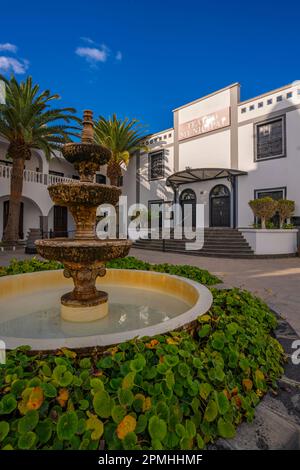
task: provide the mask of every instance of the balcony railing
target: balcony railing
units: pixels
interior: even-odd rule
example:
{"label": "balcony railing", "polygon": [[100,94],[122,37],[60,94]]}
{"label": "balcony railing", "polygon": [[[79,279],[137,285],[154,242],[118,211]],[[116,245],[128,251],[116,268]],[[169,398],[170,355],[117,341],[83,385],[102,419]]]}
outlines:
{"label": "balcony railing", "polygon": [[[25,169],[23,173],[23,177],[24,181],[31,183],[36,183],[46,185],[46,186],[59,183],[66,183],[75,181],[75,179],[71,178],[64,177],[56,175],[46,174]],[[5,178],[10,180],[12,172],[12,167],[7,165],[0,165],[0,178]]]}

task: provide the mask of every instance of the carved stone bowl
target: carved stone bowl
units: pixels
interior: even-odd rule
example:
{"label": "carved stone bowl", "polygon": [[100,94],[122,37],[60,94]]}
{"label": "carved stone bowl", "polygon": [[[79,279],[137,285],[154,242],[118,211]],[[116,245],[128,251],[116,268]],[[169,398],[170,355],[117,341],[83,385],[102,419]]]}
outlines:
{"label": "carved stone bowl", "polygon": [[81,205],[95,207],[105,203],[115,206],[117,203],[122,190],[114,186],[106,185],[95,183],[75,181],[77,182],[65,184],[61,183],[49,186],[48,190],[51,198],[56,205],[69,206]]}
{"label": "carved stone bowl", "polygon": [[74,142],[65,144],[62,148],[62,152],[65,159],[69,162],[73,164],[78,164],[82,162],[92,162],[96,163],[100,165],[105,165],[109,160],[111,156],[111,151],[108,149],[98,144],[94,143],[72,143]]}
{"label": "carved stone bowl", "polygon": [[49,239],[37,240],[35,243],[39,254],[43,257],[47,259],[55,260],[60,262],[69,264],[88,265],[96,264],[118,258],[127,256],[131,247],[132,243],[130,240],[111,239],[107,240],[91,239],[84,240],[82,239],[76,239],[56,238],[54,239]]}

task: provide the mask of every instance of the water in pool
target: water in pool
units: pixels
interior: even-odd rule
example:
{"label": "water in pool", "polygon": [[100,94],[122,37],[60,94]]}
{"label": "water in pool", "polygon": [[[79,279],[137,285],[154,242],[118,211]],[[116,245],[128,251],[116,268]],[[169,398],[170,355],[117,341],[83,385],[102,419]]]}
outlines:
{"label": "water in pool", "polygon": [[41,294],[32,294],[11,298],[9,302],[0,301],[0,337],[44,338],[79,337],[114,333],[133,330],[161,323],[175,317],[190,308],[188,304],[179,298],[160,292],[149,290],[105,284],[105,290],[109,295],[109,314],[104,318],[94,322],[80,323],[66,322],[60,318],[60,296],[66,292],[66,288],[45,291]]}

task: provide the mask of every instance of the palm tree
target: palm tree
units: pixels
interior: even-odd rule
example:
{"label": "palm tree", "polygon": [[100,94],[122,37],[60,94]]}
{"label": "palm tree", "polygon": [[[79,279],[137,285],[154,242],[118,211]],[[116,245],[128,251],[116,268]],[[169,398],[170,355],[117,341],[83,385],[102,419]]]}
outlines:
{"label": "palm tree", "polygon": [[111,184],[117,186],[119,178],[122,174],[121,167],[122,163],[127,166],[130,158],[137,150],[147,150],[143,142],[145,137],[142,133],[142,127],[136,119],[130,120],[126,118],[123,120],[117,118],[115,113],[111,118],[107,119],[100,115],[99,121],[95,125],[95,138],[96,142],[111,150],[112,154],[111,158],[107,166],[107,175],[109,178]]}
{"label": "palm tree", "polygon": [[16,242],[18,238],[18,231],[20,208],[23,186],[23,173],[26,160],[31,159],[31,149],[41,149],[47,158],[55,154],[55,150],[59,150],[62,144],[70,140],[70,136],[78,136],[75,132],[78,128],[69,124],[73,121],[80,122],[74,114],[76,110],[72,108],[62,108],[58,109],[50,108],[50,103],[60,97],[56,94],[51,94],[49,90],[41,91],[39,85],[33,84],[31,76],[19,84],[13,75],[9,80],[0,75],[0,80],[4,81],[6,89],[6,104],[0,104],[0,135],[9,141],[7,156],[12,162],[12,169],[8,219],[2,239],[9,242]]}

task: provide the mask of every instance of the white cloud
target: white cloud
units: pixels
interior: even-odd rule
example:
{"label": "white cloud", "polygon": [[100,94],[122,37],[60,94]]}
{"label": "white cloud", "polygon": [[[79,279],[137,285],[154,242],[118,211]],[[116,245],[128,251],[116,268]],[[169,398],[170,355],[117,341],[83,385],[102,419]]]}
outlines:
{"label": "white cloud", "polygon": [[4,43],[0,44],[0,51],[5,51],[13,53],[16,53],[17,51],[17,46],[13,44],[9,43]]}
{"label": "white cloud", "polygon": [[116,57],[115,57],[117,61],[121,61],[122,59],[122,53],[123,52],[119,51],[116,53]]}
{"label": "white cloud", "polygon": [[87,43],[91,44],[95,44],[95,43],[91,38],[87,37],[80,37],[81,40]]}
{"label": "white cloud", "polygon": [[26,60],[18,60],[12,57],[0,56],[0,71],[7,72],[13,71],[16,74],[21,74],[25,73],[30,63]]}
{"label": "white cloud", "polygon": [[94,64],[98,62],[106,62],[106,61],[108,57],[108,48],[104,45],[100,48],[82,47],[78,47],[75,51],[77,55],[86,59],[90,64]]}

